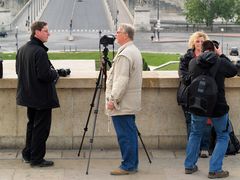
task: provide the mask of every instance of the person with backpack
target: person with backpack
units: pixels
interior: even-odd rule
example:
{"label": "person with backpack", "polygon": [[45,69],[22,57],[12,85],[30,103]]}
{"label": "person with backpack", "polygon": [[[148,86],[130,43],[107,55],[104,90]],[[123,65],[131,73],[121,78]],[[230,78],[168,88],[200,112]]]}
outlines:
{"label": "person with backpack", "polygon": [[[189,64],[190,60],[198,57],[202,52],[202,44],[204,41],[209,39],[208,35],[205,33],[201,31],[197,31],[190,36],[188,44],[189,48],[186,53],[182,56],[181,56],[180,60],[178,73],[180,78],[180,81],[177,93],[177,99],[178,105],[181,105],[184,115],[186,124],[187,134],[187,139],[189,139],[189,137],[191,129],[191,115],[188,109],[187,100],[187,96],[186,92],[187,88],[190,83],[190,77],[188,69]],[[201,142],[200,149],[200,157],[205,158],[207,158],[209,154],[208,152],[209,144],[209,138],[211,130],[211,122],[208,122],[208,126],[205,128],[205,132]]]}
{"label": "person with backpack", "polygon": [[[191,117],[192,127],[189,139],[186,150],[186,158],[184,163],[185,169],[185,174],[191,174],[198,171],[197,163],[201,139],[203,135],[204,127],[205,129],[208,118],[211,118],[213,126],[215,129],[217,136],[216,145],[210,159],[209,168],[208,178],[212,179],[228,177],[229,176],[229,172],[222,169],[223,160],[228,146],[229,138],[228,114],[229,108],[225,96],[225,86],[224,84],[225,78],[229,78],[237,75],[237,69],[235,65],[222,53],[221,48],[217,48],[212,41],[207,40],[203,42],[202,47],[203,53],[196,59],[191,60],[189,64],[189,69],[191,84],[197,78],[202,75],[206,75],[205,80],[204,78],[199,81],[199,85],[196,90],[196,93],[203,93],[202,96],[207,96],[204,92],[209,89],[207,79],[211,79],[211,77],[207,78],[207,76],[212,76],[213,83],[216,83],[217,91],[213,85],[209,85],[212,90],[216,90],[216,101],[214,101],[210,98],[205,99],[205,100],[200,97],[198,99],[194,99],[194,97],[187,97],[195,101],[189,103],[195,104],[195,110],[194,107],[191,111]],[[212,105],[212,109],[210,108]]]}

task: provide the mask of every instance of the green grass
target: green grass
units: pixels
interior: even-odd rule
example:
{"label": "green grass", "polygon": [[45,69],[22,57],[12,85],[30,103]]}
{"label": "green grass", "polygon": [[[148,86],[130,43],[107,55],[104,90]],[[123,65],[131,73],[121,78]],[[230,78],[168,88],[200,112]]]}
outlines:
{"label": "green grass", "polygon": [[[99,61],[102,57],[102,55],[98,53],[100,52],[94,51],[92,52],[50,52],[48,53],[49,57],[50,60],[69,59],[74,59],[78,60],[85,59],[92,59],[96,60],[96,64],[97,66],[99,65]],[[169,61],[175,61],[179,59],[180,55],[181,54],[177,54],[157,53],[147,53],[143,52],[142,55],[148,65],[153,66],[158,66],[165,63]],[[16,55],[16,53],[2,53],[2,55],[1,55],[3,60],[10,60],[15,59]],[[169,65],[169,67],[167,66],[160,70],[176,70],[178,67],[178,65]],[[113,53],[111,52],[108,53],[108,57],[112,62],[112,57]]]}
{"label": "green grass", "polygon": [[171,61],[175,61],[179,60],[180,54],[176,54],[154,53],[142,53],[143,58],[144,58],[148,65],[153,66],[158,66],[167,62]]}
{"label": "green grass", "polygon": [[163,70],[178,70],[179,64],[180,63],[175,63],[177,64],[171,64],[161,68],[157,69],[156,70],[156,71]]}

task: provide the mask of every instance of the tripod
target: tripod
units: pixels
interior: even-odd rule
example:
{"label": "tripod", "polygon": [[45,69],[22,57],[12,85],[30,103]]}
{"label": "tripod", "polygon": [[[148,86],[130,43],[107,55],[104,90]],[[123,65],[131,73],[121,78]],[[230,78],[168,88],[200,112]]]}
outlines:
{"label": "tripod", "polygon": [[[96,82],[96,86],[95,88],[93,97],[91,102],[87,120],[86,124],[84,128],[84,132],[80,145],[78,153],[78,156],[80,156],[81,148],[82,150],[83,143],[86,133],[88,130],[88,126],[89,122],[92,112],[92,110],[95,104],[96,104],[94,111],[94,119],[92,133],[89,143],[90,143],[89,153],[87,167],[86,174],[88,174],[89,167],[90,163],[91,154],[92,150],[94,137],[95,133],[96,123],[98,113],[98,109],[100,100],[101,91],[103,86],[104,80],[106,80],[107,64],[111,67],[111,63],[107,57],[109,49],[105,46],[103,52],[103,57],[102,66],[101,66],[97,81]],[[140,139],[147,156],[150,164],[151,162],[151,160],[144,144],[140,133],[137,128],[137,133]]]}
{"label": "tripod", "polygon": [[90,109],[88,115],[87,121],[84,130],[84,132],[79,149],[78,156],[80,156],[81,148],[82,150],[83,143],[86,133],[88,130],[88,126],[89,122],[92,112],[92,110],[95,104],[96,104],[94,111],[94,118],[92,134],[89,143],[90,141],[90,147],[88,161],[87,167],[86,174],[88,174],[92,149],[95,132],[97,116],[98,114],[98,110],[100,99],[101,92],[103,85],[104,79],[106,79],[107,63],[111,68],[111,63],[107,57],[109,49],[105,46],[105,47],[103,51],[103,60],[101,65],[99,74],[97,79],[93,97],[90,105]]}

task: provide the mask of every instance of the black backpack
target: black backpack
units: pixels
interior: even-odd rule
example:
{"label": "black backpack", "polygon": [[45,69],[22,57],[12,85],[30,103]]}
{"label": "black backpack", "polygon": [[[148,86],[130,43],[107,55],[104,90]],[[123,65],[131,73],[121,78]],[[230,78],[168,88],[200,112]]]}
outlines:
{"label": "black backpack", "polygon": [[[225,154],[228,155],[234,155],[238,153],[240,148],[240,144],[238,139],[235,135],[232,124],[230,120],[228,120],[228,124],[227,128],[226,128],[227,130],[229,125],[230,130],[229,135],[229,141],[227,150]],[[213,126],[211,133],[211,135],[209,147],[209,154],[212,154],[213,151],[216,143],[216,133],[214,128]]]}
{"label": "black backpack", "polygon": [[230,131],[229,136],[230,138],[227,151],[226,154],[229,155],[233,155],[237,154],[240,148],[240,144],[239,141],[235,135],[231,121],[229,121]]}
{"label": "black backpack", "polygon": [[188,87],[188,104],[189,112],[201,116],[207,116],[211,117],[213,110],[214,110],[217,99],[218,93],[218,87],[215,80],[215,76],[219,66],[219,61],[217,61],[211,68],[207,70],[203,70],[203,71],[200,75],[193,79],[191,83]]}

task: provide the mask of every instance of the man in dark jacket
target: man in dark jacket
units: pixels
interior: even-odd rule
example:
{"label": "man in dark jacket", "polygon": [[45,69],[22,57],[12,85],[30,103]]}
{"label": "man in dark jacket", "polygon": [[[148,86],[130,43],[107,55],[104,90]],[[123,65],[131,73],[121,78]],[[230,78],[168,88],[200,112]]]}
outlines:
{"label": "man in dark jacket", "polygon": [[51,118],[52,108],[56,108],[59,107],[59,102],[56,91],[55,85],[57,80],[59,76],[57,72],[52,65],[48,58],[48,54],[47,53],[48,49],[43,43],[47,42],[49,35],[48,27],[46,22],[37,21],[31,25],[31,32],[32,32],[30,40],[18,50],[16,58],[16,72],[18,77],[17,94],[16,99],[18,105],[25,106],[27,107],[27,115],[28,119],[26,137],[26,143],[25,147],[22,151],[22,155],[23,159],[26,163],[31,163],[31,166],[36,166],[43,167],[52,166],[55,162],[45,160],[44,158],[46,151],[46,142],[50,132],[51,122]]}
{"label": "man in dark jacket", "polygon": [[[213,152],[210,160],[210,164],[208,178],[223,178],[229,176],[229,172],[222,170],[222,166],[224,157],[228,146],[229,136],[228,119],[228,115],[229,107],[226,101],[225,94],[225,87],[224,82],[225,78],[229,78],[235,76],[237,73],[237,69],[235,65],[231,63],[231,62],[226,56],[221,53],[221,48],[215,48],[212,43],[213,48],[206,48],[209,44],[209,40],[203,43],[203,53],[196,59],[191,60],[189,64],[189,71],[191,75],[191,81],[196,77],[212,67],[218,65],[215,63],[219,63],[215,78],[216,83],[218,87],[218,96],[216,104],[212,114],[210,117],[217,134],[217,138],[216,145]],[[185,174],[192,174],[198,170],[197,163],[200,143],[203,133],[203,129],[205,128],[208,117],[198,115],[191,113],[192,127],[186,152],[185,167]]]}

